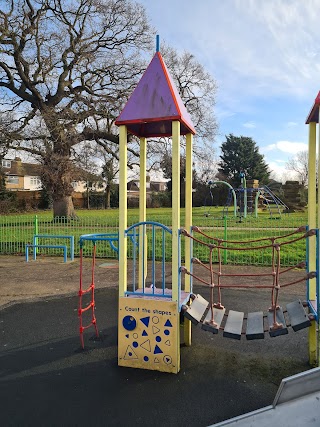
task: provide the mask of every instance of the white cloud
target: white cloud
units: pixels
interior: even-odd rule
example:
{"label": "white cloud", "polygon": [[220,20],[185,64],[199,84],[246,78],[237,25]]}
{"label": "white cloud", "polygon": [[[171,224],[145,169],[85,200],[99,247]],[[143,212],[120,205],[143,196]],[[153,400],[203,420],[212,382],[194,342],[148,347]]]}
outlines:
{"label": "white cloud", "polygon": [[271,172],[271,178],[281,182],[283,183],[288,180],[292,180],[297,179],[297,177],[295,173],[286,169],[285,165],[277,163],[279,162],[277,161],[273,162],[268,163],[269,169]]}
{"label": "white cloud", "polygon": [[[218,91],[216,98],[215,112],[224,134],[239,132],[239,128],[250,129],[250,124],[259,126],[255,129],[251,127],[255,140],[264,142],[281,140],[260,150],[267,153],[270,161],[283,155],[288,157],[307,149],[307,145],[297,141],[307,141],[303,122],[319,90],[320,60],[320,35],[319,28],[320,0],[231,0],[227,1],[215,0],[201,0],[195,9],[190,0],[164,0],[157,2],[141,0],[145,5],[152,22],[156,26],[160,36],[181,53],[186,50],[193,53],[197,59],[217,81]],[[267,122],[270,117],[270,129],[266,130]],[[247,117],[255,120],[245,123]],[[295,142],[281,141],[292,138]],[[177,20],[177,15],[183,19]],[[229,120],[233,115],[235,120]],[[302,116],[301,122],[297,118]]]}
{"label": "white cloud", "polygon": [[282,152],[291,154],[295,154],[300,151],[303,151],[308,150],[308,144],[301,142],[283,141],[279,141],[275,143],[262,148],[261,151],[266,152],[275,151],[273,150],[278,150]]}
{"label": "white cloud", "polygon": [[236,115],[236,113],[228,109],[221,107],[217,105],[215,108],[215,114],[217,118],[218,119],[222,120],[223,119],[232,117]]}
{"label": "white cloud", "polygon": [[242,125],[243,127],[251,129],[254,128],[256,128],[256,124],[252,121],[248,122],[247,122]]}
{"label": "white cloud", "polygon": [[[252,25],[247,27],[244,37],[248,43],[246,47],[252,56],[256,54],[255,58],[243,69],[253,77],[254,82],[258,81],[261,85],[275,94],[275,90],[296,95],[306,95],[310,89],[314,87],[314,78],[318,75],[320,67],[320,55],[317,17],[320,11],[320,3],[314,0],[293,0],[289,1],[271,0],[264,2],[257,0],[247,0],[245,7],[242,0],[236,0],[236,13],[250,20]],[[240,61],[239,57],[244,49],[240,49],[237,53],[234,49],[235,61]],[[254,30],[255,38],[251,37]],[[247,60],[248,53],[243,57]]]}
{"label": "white cloud", "polygon": [[[318,76],[320,71],[320,36],[318,18],[320,14],[320,2],[316,0],[245,0],[231,0],[227,1],[213,0],[201,0],[196,8],[191,6],[191,0],[163,0],[159,3],[148,0],[140,0],[144,4],[153,23],[166,41],[180,51],[187,50],[194,53],[199,61],[206,67],[218,81],[220,101],[237,112],[245,109],[251,96],[266,97],[289,95],[309,100],[316,96]],[[183,19],[177,20],[178,15]]]}

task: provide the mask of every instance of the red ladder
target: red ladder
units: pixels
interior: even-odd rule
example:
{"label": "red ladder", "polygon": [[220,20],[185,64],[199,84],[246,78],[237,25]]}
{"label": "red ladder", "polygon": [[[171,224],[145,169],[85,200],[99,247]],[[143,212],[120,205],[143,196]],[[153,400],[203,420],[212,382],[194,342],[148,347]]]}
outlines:
{"label": "red ladder", "polygon": [[[83,249],[81,244],[80,249],[80,287],[78,295],[79,295],[79,306],[78,310],[80,341],[83,350],[84,348],[84,339],[83,335],[84,331],[92,326],[95,328],[96,337],[99,338],[99,334],[96,322],[95,311],[95,304],[94,291],[95,287],[94,276],[95,271],[96,251],[96,245],[93,241],[92,263],[91,270],[91,283],[89,287],[85,290],[83,290]],[[83,313],[91,309],[91,320],[89,324],[83,327]],[[88,294],[89,292],[91,295],[91,300],[89,304],[85,307],[82,306],[83,302],[83,295]]]}

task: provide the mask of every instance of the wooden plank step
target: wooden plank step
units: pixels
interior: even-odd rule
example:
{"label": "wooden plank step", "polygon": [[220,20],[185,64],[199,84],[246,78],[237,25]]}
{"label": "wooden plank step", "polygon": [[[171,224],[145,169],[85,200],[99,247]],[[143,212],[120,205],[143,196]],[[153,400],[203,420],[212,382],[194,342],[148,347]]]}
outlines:
{"label": "wooden plank step", "polygon": [[295,332],[300,330],[311,326],[311,322],[308,317],[306,313],[300,300],[298,300],[288,304],[286,306],[291,325],[292,328]]}
{"label": "wooden plank step", "polygon": [[268,315],[267,315],[269,327],[269,333],[271,337],[274,337],[282,335],[288,334],[288,330],[286,324],[283,312],[282,307],[279,307],[276,311],[276,322],[280,324],[280,322],[283,326],[277,329],[273,329],[274,315],[273,311],[268,311]]}
{"label": "wooden plank step", "polygon": [[184,314],[185,317],[190,320],[193,324],[197,325],[201,320],[209,304],[210,303],[201,296],[201,295],[197,294],[195,298]]}
{"label": "wooden plank step", "polygon": [[246,336],[247,340],[262,339],[264,339],[264,330],[263,313],[261,310],[260,312],[256,312],[248,313],[247,321]]}
{"label": "wooden plank step", "polygon": [[211,333],[216,334],[220,331],[219,330],[221,324],[226,310],[223,308],[224,309],[213,308],[213,312],[214,320],[215,325],[211,324],[211,309],[209,309],[205,319],[204,320],[202,325],[202,329],[206,331],[213,332]]}
{"label": "wooden plank step", "polygon": [[229,338],[237,339],[240,340],[241,338],[242,327],[243,323],[244,313],[231,310],[229,310],[227,321],[224,329],[223,336]]}

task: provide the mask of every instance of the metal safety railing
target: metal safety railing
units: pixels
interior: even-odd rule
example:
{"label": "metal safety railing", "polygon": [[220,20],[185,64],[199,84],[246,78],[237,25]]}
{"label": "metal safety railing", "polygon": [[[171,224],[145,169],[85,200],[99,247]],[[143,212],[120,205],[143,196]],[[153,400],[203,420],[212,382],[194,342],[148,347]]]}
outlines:
{"label": "metal safety railing", "polygon": [[[74,236],[74,256],[79,258],[79,239],[82,234],[118,234],[118,211],[91,216],[80,215],[78,220],[61,220],[57,222],[53,221],[50,213],[35,215],[18,215],[0,216],[0,255],[25,255],[25,244],[32,244],[35,235],[61,236]],[[263,217],[231,218],[215,218],[207,216],[204,208],[194,210],[193,225],[199,226],[211,236],[225,240],[251,240],[263,237],[280,236],[286,231],[307,223],[306,216],[296,216],[284,215],[278,220]],[[245,254],[241,253],[223,253],[223,263],[231,265],[270,265],[271,259],[267,251],[249,251]],[[284,265],[295,265],[298,260],[305,257],[305,247],[302,243],[298,242],[291,247],[284,249],[282,256]],[[118,255],[108,240],[97,245],[97,257],[117,259]],[[152,209],[152,213],[147,212],[147,220],[161,223],[171,229],[171,212],[163,214]],[[37,255],[54,255],[61,256],[61,250],[52,248],[37,248]],[[137,210],[128,211],[128,227],[139,221]],[[88,244],[83,246],[83,256],[91,256],[91,249]],[[46,245],[52,244],[52,239],[41,239],[41,244]],[[57,239],[54,244],[64,245],[66,241]],[[166,258],[171,259],[170,248],[166,253]],[[148,246],[148,253],[146,257],[150,258],[152,253]],[[204,262],[208,262],[207,256],[204,252],[203,257]],[[184,222],[182,209],[181,227]],[[182,240],[182,255],[184,242]]]}

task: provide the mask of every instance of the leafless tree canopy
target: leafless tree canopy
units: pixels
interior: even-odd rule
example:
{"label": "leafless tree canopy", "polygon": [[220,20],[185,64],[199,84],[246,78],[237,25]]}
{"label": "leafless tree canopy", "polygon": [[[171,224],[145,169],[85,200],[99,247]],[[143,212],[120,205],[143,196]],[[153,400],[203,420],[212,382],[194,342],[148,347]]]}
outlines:
{"label": "leafless tree canopy", "polygon": [[12,140],[14,145],[41,157],[44,164],[44,181],[52,190],[53,200],[58,201],[71,195],[72,189],[70,179],[71,170],[69,162],[72,147],[82,141],[89,139],[93,140],[101,138],[117,144],[118,137],[113,127],[113,122],[121,106],[133,87],[141,73],[144,63],[141,52],[150,48],[151,34],[143,8],[126,0],[80,0],[76,1],[60,0],[0,1],[0,85],[3,108],[14,113],[15,119],[6,130],[6,136]]}
{"label": "leafless tree canopy", "polygon": [[[214,150],[213,147],[217,133],[218,125],[214,114],[214,110],[217,87],[215,80],[213,78],[197,60],[192,54],[186,51],[180,54],[164,43],[161,49],[162,54],[165,60],[167,66],[175,82],[178,91],[191,117],[197,132],[194,141],[194,153],[198,164],[202,164],[206,162],[208,158],[212,159]],[[166,156],[171,155],[171,143],[164,139],[160,145],[158,140],[150,141],[149,157],[150,155],[150,166],[161,163],[166,161]]]}
{"label": "leafless tree canopy", "polygon": [[300,183],[305,186],[307,185],[308,179],[308,151],[300,151],[293,157],[289,159],[286,165],[286,169],[296,173]]}
{"label": "leafless tree canopy", "polygon": [[[42,179],[53,198],[54,215],[73,216],[71,198],[72,165],[71,160],[73,147],[84,141],[93,141],[103,147],[110,156],[117,159],[118,132],[113,123],[144,70],[154,43],[154,34],[142,6],[129,0],[0,0],[0,78],[1,116],[11,117],[10,123],[0,129],[0,141],[10,141],[11,146],[29,152],[40,160],[44,166]],[[207,137],[210,132],[208,124],[208,106],[214,103],[214,83],[192,56],[186,53],[180,59],[170,50],[168,57],[182,96],[198,127],[203,133],[202,137]],[[211,137],[215,134],[216,126],[215,121],[211,121]],[[133,157],[137,155],[134,144],[128,148]]]}
{"label": "leafless tree canopy", "polygon": [[213,142],[215,136],[217,131],[217,123],[213,113],[213,108],[215,104],[215,99],[217,87],[213,78],[204,68],[191,53],[185,51],[180,55],[170,47],[165,46],[162,50],[164,58],[172,76],[176,83],[177,88],[184,103],[192,119],[197,131],[197,137],[208,141]]}

